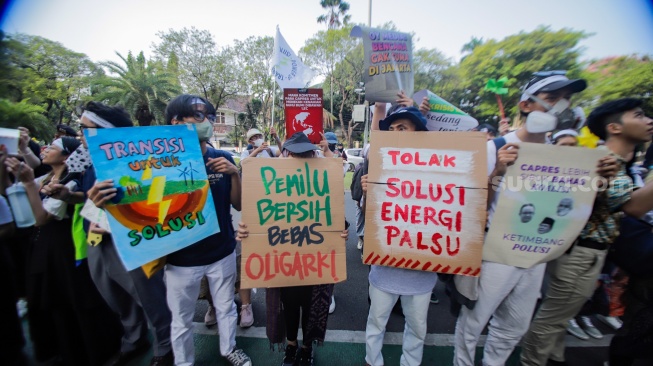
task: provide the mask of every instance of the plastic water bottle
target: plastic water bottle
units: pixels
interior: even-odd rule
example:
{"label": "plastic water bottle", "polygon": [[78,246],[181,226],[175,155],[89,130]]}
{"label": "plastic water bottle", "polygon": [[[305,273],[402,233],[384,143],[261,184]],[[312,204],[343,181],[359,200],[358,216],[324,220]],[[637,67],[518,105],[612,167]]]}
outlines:
{"label": "plastic water bottle", "polygon": [[14,218],[16,226],[20,228],[33,226],[36,222],[25,188],[22,183],[18,182],[13,185],[5,189],[7,194]]}

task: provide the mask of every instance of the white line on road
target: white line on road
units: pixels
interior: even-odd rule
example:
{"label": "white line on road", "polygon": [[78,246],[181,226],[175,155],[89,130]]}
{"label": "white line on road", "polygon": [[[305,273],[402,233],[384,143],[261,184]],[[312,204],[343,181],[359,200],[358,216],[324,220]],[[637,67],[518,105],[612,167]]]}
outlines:
{"label": "white line on road", "polygon": [[[326,337],[326,341],[348,343],[365,343],[365,331],[335,330],[327,330]],[[601,340],[593,339],[584,341],[569,335],[565,337],[566,347],[578,348],[593,347],[608,347],[613,336],[611,335],[605,335]],[[427,334],[425,341],[425,346],[453,346],[455,341],[453,334]],[[266,338],[266,331],[265,327],[251,327],[246,329],[240,328],[237,329],[237,337],[260,338]],[[384,344],[397,345],[401,345],[402,341],[403,333],[397,332],[386,332],[384,340]],[[195,334],[208,335],[217,335],[217,328],[214,326],[208,329],[202,322],[194,322]],[[478,343],[481,347],[485,343],[486,336],[482,335]]]}

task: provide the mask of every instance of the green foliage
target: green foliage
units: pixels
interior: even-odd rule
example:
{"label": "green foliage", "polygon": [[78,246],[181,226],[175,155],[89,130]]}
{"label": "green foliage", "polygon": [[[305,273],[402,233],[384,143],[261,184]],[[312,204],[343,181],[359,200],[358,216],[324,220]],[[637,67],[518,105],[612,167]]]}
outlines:
{"label": "green foliage", "polygon": [[320,3],[321,7],[327,12],[325,14],[321,15],[317,18],[317,23],[325,23],[328,29],[336,29],[342,26],[347,26],[352,16],[347,14],[350,8],[349,3],[341,0],[321,0]]}
{"label": "green foliage", "polygon": [[32,104],[25,100],[15,103],[6,99],[0,99],[0,127],[15,129],[19,127],[24,127],[30,129],[30,135],[44,141],[49,141],[54,137],[55,127],[48,120],[44,114],[44,110],[41,106]]}
{"label": "green foliage", "polygon": [[233,48],[239,51],[235,53],[235,60],[240,70],[240,76],[243,80],[245,88],[244,92],[248,95],[252,96],[257,103],[260,103],[259,112],[262,125],[267,126],[271,117],[270,111],[272,107],[273,97],[272,93],[275,86],[274,81],[270,75],[270,68],[269,61],[272,57],[274,45],[274,39],[271,37],[257,37],[251,36],[243,41],[235,40]]}
{"label": "green foliage", "polygon": [[99,91],[96,99],[112,104],[118,103],[124,106],[138,122],[140,126],[148,126],[152,124],[165,124],[165,108],[170,99],[180,92],[175,80],[160,63],[145,60],[144,53],[140,52],[135,58],[130,51],[126,58],[117,52],[118,57],[123,61],[124,65],[112,61],[101,64],[117,76],[99,78],[94,81]]}

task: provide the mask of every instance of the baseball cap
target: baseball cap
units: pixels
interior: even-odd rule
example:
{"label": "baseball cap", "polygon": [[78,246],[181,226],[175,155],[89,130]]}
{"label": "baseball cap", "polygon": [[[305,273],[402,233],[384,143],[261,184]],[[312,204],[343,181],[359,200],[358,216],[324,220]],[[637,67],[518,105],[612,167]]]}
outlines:
{"label": "baseball cap", "polygon": [[289,138],[284,142],[283,147],[284,150],[287,150],[293,153],[304,153],[304,152],[316,150],[318,148],[313,144],[312,144],[308,138],[305,133],[301,132],[296,132]]}
{"label": "baseball cap", "polygon": [[58,124],[57,127],[57,131],[61,134],[72,137],[77,137],[77,133],[74,129],[69,126],[62,124]]}
{"label": "baseball cap", "polygon": [[259,135],[259,134],[262,135],[264,134],[259,130],[255,128],[249,129],[246,135],[247,140],[249,140],[252,136]]}
{"label": "baseball cap", "polygon": [[484,132],[489,133],[496,136],[497,135],[497,131],[492,125],[488,124],[482,124],[473,129],[476,131]]}
{"label": "baseball cap", "polygon": [[379,123],[380,130],[386,131],[390,128],[391,123],[399,119],[405,118],[409,120],[414,123],[418,131],[425,131],[427,130],[426,126],[427,122],[421,112],[415,107],[404,107],[398,109],[392,113],[387,117]]}
{"label": "baseball cap", "polygon": [[328,143],[332,144],[336,144],[338,141],[336,134],[333,132],[326,132],[325,135],[325,137]]}
{"label": "baseball cap", "polygon": [[519,101],[524,101],[529,99],[531,95],[534,95],[541,92],[553,92],[565,88],[569,89],[573,93],[577,93],[586,89],[588,83],[583,79],[569,79],[565,76],[566,72],[558,70],[556,71],[552,71],[536,72],[533,77],[526,86],[522,95]]}

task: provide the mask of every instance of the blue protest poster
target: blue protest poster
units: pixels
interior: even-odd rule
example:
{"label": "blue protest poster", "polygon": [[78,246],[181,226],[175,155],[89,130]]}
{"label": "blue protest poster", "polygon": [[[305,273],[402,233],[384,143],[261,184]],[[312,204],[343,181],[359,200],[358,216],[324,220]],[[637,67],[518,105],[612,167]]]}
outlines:
{"label": "blue protest poster", "polygon": [[220,231],[198,138],[194,126],[189,125],[101,129],[88,129],[84,131],[98,181],[111,179],[118,190],[117,196],[105,206],[113,240],[119,255],[128,271],[195,243],[204,238]]}

